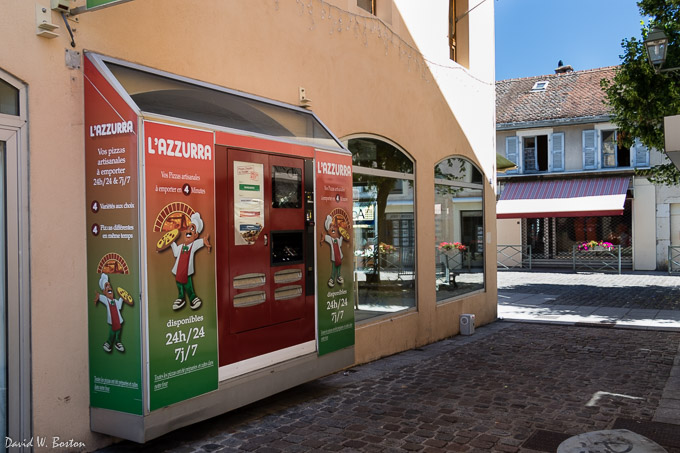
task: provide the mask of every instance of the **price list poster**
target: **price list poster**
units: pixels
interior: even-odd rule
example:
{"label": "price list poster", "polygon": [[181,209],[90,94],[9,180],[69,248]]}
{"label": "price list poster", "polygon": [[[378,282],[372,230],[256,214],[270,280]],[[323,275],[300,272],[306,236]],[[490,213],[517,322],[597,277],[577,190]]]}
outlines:
{"label": "price list poster", "polygon": [[317,151],[315,160],[316,170],[316,225],[319,232],[317,248],[318,346],[319,356],[353,345],[355,341],[353,287],[352,209],[353,205],[352,190],[351,156]]}
{"label": "price list poster", "polygon": [[84,64],[86,195],[87,249],[87,294],[90,400],[91,406],[135,414],[142,414],[142,344],[139,255],[137,148],[137,115],[120,97],[86,57]]}
{"label": "price list poster", "polygon": [[218,389],[218,359],[217,342],[215,237],[214,138],[213,132],[148,121],[144,121],[146,244],[148,295],[148,327],[150,411]]}

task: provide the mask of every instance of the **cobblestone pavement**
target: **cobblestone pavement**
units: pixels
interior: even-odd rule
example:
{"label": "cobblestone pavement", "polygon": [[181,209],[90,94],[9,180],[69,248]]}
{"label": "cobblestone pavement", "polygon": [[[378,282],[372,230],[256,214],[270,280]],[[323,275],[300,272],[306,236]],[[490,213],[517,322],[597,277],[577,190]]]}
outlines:
{"label": "cobblestone pavement", "polygon": [[612,307],[638,309],[671,310],[680,310],[680,275],[670,275],[660,272],[630,272],[621,274],[556,271],[498,271],[498,294],[514,293],[547,294],[555,297],[554,305]]}
{"label": "cobblestone pavement", "polygon": [[[410,451],[429,452],[517,452],[554,451],[559,442],[572,435],[630,424],[643,428],[657,422],[680,424],[680,332],[495,322],[479,328],[472,336],[457,336],[419,349],[408,351],[314,381],[250,406],[175,432],[141,446],[127,442],[105,449],[107,453],[126,451],[221,452],[242,451],[273,452],[339,451],[384,452]],[[661,441],[641,432],[664,446],[671,453],[680,453],[680,425],[655,424],[676,434]]]}

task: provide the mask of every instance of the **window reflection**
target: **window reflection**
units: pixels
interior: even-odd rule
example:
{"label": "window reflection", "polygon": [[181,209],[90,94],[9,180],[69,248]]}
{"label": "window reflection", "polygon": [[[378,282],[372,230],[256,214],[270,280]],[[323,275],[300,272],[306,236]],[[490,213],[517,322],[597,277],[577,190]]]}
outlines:
{"label": "window reflection", "polygon": [[435,168],[435,277],[436,297],[438,302],[473,291],[484,289],[484,254],[485,250],[483,212],[483,192],[481,172],[470,162],[461,158],[448,158],[438,164]]}
{"label": "window reflection", "polygon": [[394,146],[376,139],[354,139],[349,141],[348,147],[353,154],[354,167],[353,178],[353,214],[356,276],[355,313],[357,321],[415,307],[415,235],[414,212],[413,163],[408,157]]}

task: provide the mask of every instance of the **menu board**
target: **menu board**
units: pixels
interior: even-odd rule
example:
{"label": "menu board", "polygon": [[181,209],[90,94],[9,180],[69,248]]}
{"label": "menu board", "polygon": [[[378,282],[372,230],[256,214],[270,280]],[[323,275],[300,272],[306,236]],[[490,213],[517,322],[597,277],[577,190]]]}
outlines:
{"label": "menu board", "polygon": [[353,345],[355,338],[354,320],[353,279],[352,211],[353,207],[352,190],[351,156],[319,151],[315,155],[316,177],[316,223],[321,231],[317,257],[318,293],[318,350],[321,355]]}
{"label": "menu board", "polygon": [[148,331],[150,398],[150,411],[217,389],[218,375],[215,259],[214,242],[215,232],[214,137],[212,132],[153,122],[144,121],[144,150],[146,185],[146,246],[148,293]]}
{"label": "menu board", "polygon": [[253,245],[264,227],[264,164],[248,162],[234,161],[234,217],[235,245]]}
{"label": "menu board", "polygon": [[86,57],[84,67],[86,196],[87,246],[87,274],[88,290],[86,302],[88,317],[88,330],[90,397],[90,406],[142,415],[141,305],[140,297],[137,152],[137,117]]}

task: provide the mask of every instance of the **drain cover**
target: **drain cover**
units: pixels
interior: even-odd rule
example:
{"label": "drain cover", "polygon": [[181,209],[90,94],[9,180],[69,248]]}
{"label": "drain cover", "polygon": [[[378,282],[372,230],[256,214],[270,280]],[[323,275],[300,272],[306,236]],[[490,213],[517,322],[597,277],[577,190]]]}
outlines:
{"label": "drain cover", "polygon": [[563,433],[543,430],[536,430],[521,446],[525,448],[538,451],[551,452],[551,453],[556,452],[559,445],[571,436]]}

